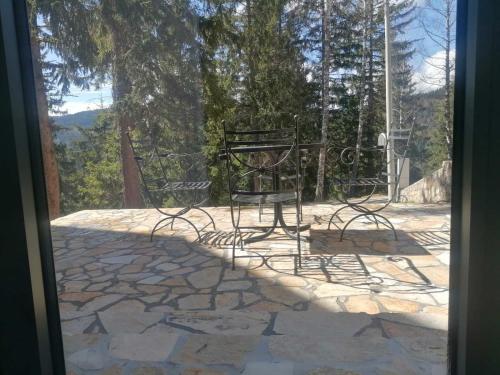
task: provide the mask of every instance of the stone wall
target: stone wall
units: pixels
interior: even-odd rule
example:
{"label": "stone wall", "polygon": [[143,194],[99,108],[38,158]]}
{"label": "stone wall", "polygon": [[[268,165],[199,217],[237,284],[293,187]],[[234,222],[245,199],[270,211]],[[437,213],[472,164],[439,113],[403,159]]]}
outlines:
{"label": "stone wall", "polygon": [[430,203],[449,202],[451,197],[451,161],[444,161],[441,168],[430,175],[401,190],[400,195],[400,202]]}

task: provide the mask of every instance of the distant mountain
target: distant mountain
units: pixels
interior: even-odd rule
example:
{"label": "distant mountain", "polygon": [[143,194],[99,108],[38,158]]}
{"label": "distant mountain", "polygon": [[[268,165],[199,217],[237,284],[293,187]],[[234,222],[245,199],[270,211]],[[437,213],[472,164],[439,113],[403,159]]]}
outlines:
{"label": "distant mountain", "polygon": [[416,117],[417,115],[416,122],[420,127],[433,127],[435,124],[435,116],[437,108],[438,103],[440,103],[445,96],[444,88],[441,88],[436,90],[424,93],[415,94],[413,98],[416,109],[417,107]]}
{"label": "distant mountain", "polygon": [[[52,117],[57,128],[55,137],[56,142],[68,144],[81,138],[81,134],[77,127],[86,128],[91,128],[99,115],[104,109],[98,109],[96,110],[89,110],[67,115],[57,116]],[[441,88],[434,91],[415,94],[413,97],[413,104],[417,109],[416,113],[417,119],[417,124],[422,127],[433,127],[435,119],[436,104],[441,101],[444,96],[444,89]]]}
{"label": "distant mountain", "polygon": [[101,108],[96,110],[92,110],[84,111],[72,114],[57,116],[52,117],[57,129],[55,137],[56,142],[68,144],[81,138],[81,134],[78,128],[88,128],[92,127],[96,120],[99,113],[103,111]]}

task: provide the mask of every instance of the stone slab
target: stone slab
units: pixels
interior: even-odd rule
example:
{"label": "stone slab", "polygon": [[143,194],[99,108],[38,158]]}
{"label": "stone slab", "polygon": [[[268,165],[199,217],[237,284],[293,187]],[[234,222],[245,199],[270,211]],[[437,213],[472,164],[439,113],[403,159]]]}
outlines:
{"label": "stone slab", "polygon": [[158,322],[163,318],[164,314],[160,312],[139,312],[135,311],[129,312],[123,311],[105,311],[98,313],[99,318],[106,332],[110,334],[131,333],[141,333],[150,326]]}
{"label": "stone slab", "polygon": [[191,329],[209,334],[230,335],[261,335],[269,324],[271,317],[269,313],[261,312],[246,312],[228,311],[226,312],[194,312],[175,313],[167,314],[165,318],[167,322],[173,323],[178,326],[183,326]]}
{"label": "stone slab", "polygon": [[118,256],[106,258],[99,260],[103,263],[112,264],[129,264],[140,256],[136,255],[124,255],[122,256]]}
{"label": "stone slab", "polygon": [[329,339],[324,338],[320,339],[313,336],[300,336],[283,335],[269,337],[269,349],[272,356],[280,360],[287,360],[305,363],[332,365],[336,365],[340,363],[353,363],[378,360],[379,359],[391,355],[391,350],[389,344],[389,340],[381,337],[332,337]]}
{"label": "stone slab", "polygon": [[106,361],[106,357],[102,350],[100,350],[97,348],[87,348],[76,352],[72,354],[67,358],[69,362],[84,370],[97,370],[102,369],[105,365]]}
{"label": "stone slab", "polygon": [[260,340],[260,336],[237,336],[215,335],[190,335],[182,348],[174,356],[171,360],[175,363],[193,366],[197,364],[208,365],[228,365],[238,367],[242,366],[245,358],[249,353],[255,349]]}
{"label": "stone slab", "polygon": [[200,289],[205,288],[209,288],[213,287],[217,285],[220,279],[222,271],[222,267],[208,267],[199,271],[191,273],[187,278],[190,283],[196,288]]}
{"label": "stone slab", "polygon": [[159,362],[167,360],[168,357],[172,351],[178,339],[177,334],[150,332],[152,333],[137,334],[133,333],[125,334],[120,334],[113,337],[109,345],[109,351],[112,356],[121,359],[136,361],[144,361]]}
{"label": "stone slab", "polygon": [[294,364],[291,362],[248,362],[245,366],[245,368],[241,375],[261,375],[265,374],[282,375],[294,375]]}
{"label": "stone slab", "polygon": [[274,330],[277,334],[299,336],[305,336],[322,338],[341,337],[351,337],[373,322],[369,315],[363,313],[355,314],[342,312],[338,313],[306,311],[301,312],[291,311],[282,311],[277,314],[274,326]]}

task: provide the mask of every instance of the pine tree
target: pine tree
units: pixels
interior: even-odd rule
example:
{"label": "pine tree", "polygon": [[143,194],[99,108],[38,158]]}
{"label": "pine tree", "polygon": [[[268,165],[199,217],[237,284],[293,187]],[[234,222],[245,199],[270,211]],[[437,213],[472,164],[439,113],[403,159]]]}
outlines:
{"label": "pine tree", "polygon": [[47,83],[43,73],[40,35],[35,21],[33,21],[31,29],[31,47],[33,59],[33,65],[35,81],[36,96],[38,113],[44,170],[49,216],[51,220],[57,218],[60,214],[60,191],[59,170],[56,156],[52,126],[49,116],[49,101],[47,97]]}
{"label": "pine tree", "polygon": [[[216,158],[222,137],[221,121],[225,119],[230,121],[236,117],[247,120],[242,124],[250,128],[257,125],[249,120],[265,116],[278,116],[279,113],[298,114],[306,121],[315,94],[306,77],[305,59],[300,48],[302,41],[298,33],[301,27],[297,10],[292,1],[276,0],[270,1],[248,0],[243,3],[235,1],[212,1],[205,7],[201,23],[201,33],[204,39],[202,57],[206,122],[205,132],[210,163],[209,167],[211,176],[216,182],[213,191],[215,196],[225,196],[224,191],[223,175]],[[307,137],[316,130],[303,124],[302,136]]]}
{"label": "pine tree", "polygon": [[[114,122],[120,133],[121,163],[124,185],[124,207],[138,207],[142,205],[138,172],[125,133],[139,126],[140,133],[149,132],[147,128],[166,129],[170,136],[177,136],[184,140],[178,143],[171,139],[175,145],[191,143],[200,138],[195,135],[196,129],[201,129],[202,118],[199,93],[200,82],[198,49],[195,28],[197,20],[191,11],[191,3],[179,0],[169,3],[157,0],[140,2],[132,0],[123,1],[105,0],[90,3],[74,0],[55,1],[51,0],[39,0],[38,8],[54,41],[54,50],[67,70],[75,75],[79,72],[91,72],[92,76],[104,80],[111,79],[112,85]],[[96,83],[83,78],[79,85]],[[193,74],[193,70],[198,70],[198,74]],[[175,114],[170,111],[175,106]]]}
{"label": "pine tree", "polygon": [[[41,139],[49,212],[50,219],[60,216],[60,179],[53,138],[53,125],[48,112],[57,112],[62,102],[62,97],[69,93],[70,83],[85,88],[93,77],[92,72],[84,68],[76,62],[73,55],[75,51],[84,56],[91,56],[92,49],[86,35],[89,20],[83,11],[83,4],[77,0],[69,1],[64,6],[53,0],[29,0],[28,3],[31,44]],[[46,57],[49,52],[61,58],[64,61],[50,61]],[[56,30],[71,30],[71,32],[53,32]]]}
{"label": "pine tree", "polygon": [[[46,0],[45,17],[61,60],[68,63],[68,72],[85,71],[79,85],[94,85],[107,79],[113,82],[113,106],[108,114],[121,138],[121,169],[125,178],[126,206],[135,205],[133,191],[135,176],[126,172],[133,171],[127,145],[123,141],[124,133],[131,128],[137,137],[148,135],[177,151],[198,151],[204,143],[208,174],[213,183],[212,196],[214,202],[223,203],[226,198],[225,175],[218,159],[222,136],[221,121],[270,115],[283,112],[301,114],[302,142],[316,142],[327,137],[329,142],[347,145],[373,144],[376,134],[384,128],[385,99],[383,17],[379,0],[323,2],[319,0],[209,0],[204,2],[175,0],[168,3],[159,0],[135,1],[103,0],[91,3]],[[412,0],[393,3],[394,61],[395,102],[401,113],[410,108],[412,92],[409,61],[413,52],[411,41],[406,41],[403,34],[413,11]],[[64,38],[77,21],[75,17],[84,21],[77,24],[85,40],[83,49],[73,40]],[[308,177],[306,196],[313,197],[318,169],[312,167]],[[324,187],[326,197],[330,175],[339,166],[326,160],[325,167],[326,172]],[[360,173],[373,168],[373,162],[361,157],[359,164]],[[325,29],[329,29],[329,44],[321,37]],[[328,13],[322,12],[321,4],[332,6]],[[257,126],[248,120],[242,126]],[[321,158],[314,161],[314,166],[319,165]]]}
{"label": "pine tree", "polygon": [[68,145],[60,143],[56,147],[61,173],[61,211],[65,214],[84,209],[113,208],[122,207],[123,182],[120,171],[120,164],[116,161],[120,158],[119,136],[113,124],[113,113],[109,110],[104,110],[99,115],[93,126],[88,129],[80,128],[82,138]]}
{"label": "pine tree", "polygon": [[444,0],[440,1],[432,0],[426,0],[422,8],[421,26],[429,39],[445,56],[437,56],[426,62],[439,71],[438,75],[434,77],[422,77],[429,83],[438,86],[444,85],[444,95],[442,107],[443,113],[436,118],[437,122],[442,129],[437,131],[444,133],[437,138],[445,141],[447,148],[445,159],[451,160],[452,148],[453,108],[453,90],[452,75],[454,71],[454,58],[455,30],[456,8],[456,0]]}
{"label": "pine tree", "polygon": [[[374,145],[377,133],[385,130],[385,103],[384,20],[382,2],[374,0],[364,0],[356,2],[342,1],[335,2],[331,24],[333,42],[331,48],[332,70],[330,76],[331,105],[333,109],[331,123],[329,129],[329,143],[342,147],[357,145],[359,147]],[[404,37],[405,30],[412,21],[414,10],[413,1],[401,1],[391,5],[391,19],[393,38],[393,63],[394,92],[398,104],[410,104],[413,91],[411,83],[411,74],[409,62],[414,52],[411,40]],[[360,158],[358,150],[354,168],[360,173],[368,173],[375,168],[373,158]],[[337,162],[329,166],[327,162],[328,175],[342,173]],[[318,39],[311,38],[316,45]],[[312,61],[317,65],[322,61]],[[315,74],[316,80],[321,76]]]}

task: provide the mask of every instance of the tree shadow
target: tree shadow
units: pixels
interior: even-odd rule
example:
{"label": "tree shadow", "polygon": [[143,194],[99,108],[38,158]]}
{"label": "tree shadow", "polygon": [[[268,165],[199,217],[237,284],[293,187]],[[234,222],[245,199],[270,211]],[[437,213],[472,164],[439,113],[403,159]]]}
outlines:
{"label": "tree shadow", "polygon": [[441,230],[417,231],[396,230],[397,238],[396,240],[392,230],[382,229],[350,229],[346,230],[342,241],[340,241],[341,230],[335,228],[331,230],[325,229],[313,229],[310,230],[311,246],[311,253],[331,253],[335,254],[344,253],[351,253],[373,255],[431,255],[425,247],[432,246],[449,245],[449,232]]}
{"label": "tree shadow", "polygon": [[[158,283],[168,284],[168,279],[182,276],[191,289],[188,294],[197,293],[189,281],[189,275],[216,264],[221,264],[224,272],[229,271],[231,266],[230,251],[232,244],[232,232],[206,232],[203,237],[209,244],[192,241],[193,237],[167,231],[158,233],[151,243],[147,234],[139,234],[128,231],[97,230],[93,224],[91,227],[53,226],[55,237],[65,237],[64,243],[78,241],[81,247],[77,250],[55,247],[55,258],[56,270],[59,274],[59,291],[65,292],[65,283],[75,281],[90,281],[81,291],[92,290],[92,278],[97,283],[102,283],[103,273],[113,274],[107,281],[111,284],[96,292],[105,293],[119,293],[120,289],[113,286],[126,284],[140,295],[145,287],[140,288],[142,280],[157,276],[165,278]],[[355,241],[347,240],[341,244],[335,240],[335,232],[321,230],[311,230],[311,240],[303,251],[302,268],[294,272],[296,242],[279,235],[254,244],[245,251],[237,261],[237,269],[243,269],[252,282],[262,278],[260,285],[268,285],[281,288],[284,300],[295,288],[288,288],[276,281],[281,277],[292,276],[303,278],[307,282],[334,284],[351,288],[369,290],[374,292],[415,293],[428,293],[446,289],[436,285],[416,267],[412,260],[404,255],[429,255],[423,247],[413,246],[403,254],[396,251],[402,243],[414,244],[414,239],[409,236],[402,241],[387,241],[394,246],[390,251],[382,252],[371,249],[368,244],[356,245]],[[373,272],[371,265],[373,260],[366,257],[375,256],[377,262],[390,264],[395,274]],[[371,243],[375,242],[372,231],[355,231],[359,242],[371,237]],[[175,265],[171,271],[156,267],[155,262],[162,257],[166,257],[165,262]],[[127,272],[127,278],[120,274],[122,268],[133,269],[136,264],[135,272]],[[156,291],[168,294],[168,287],[160,284]],[[190,262],[192,257],[205,257],[202,263]],[[175,308],[175,303],[182,295],[170,300],[168,305]],[[264,272],[271,272],[273,277],[262,277]],[[382,239],[387,235],[379,231],[378,238]],[[128,256],[138,256],[128,263]],[[218,294],[217,289],[212,289],[209,293]],[[248,233],[247,239],[256,233]],[[178,270],[188,269],[185,274]],[[224,282],[222,274],[219,282]],[[333,240],[335,246],[329,247]]]}
{"label": "tree shadow", "polygon": [[[369,254],[341,252],[332,254],[315,248],[314,243],[326,235],[321,231],[312,231],[312,241],[303,258],[303,267],[296,276],[293,271],[293,258],[289,254],[295,243],[279,235],[258,243],[248,249],[250,258],[238,260],[236,270],[232,271],[228,249],[233,240],[226,231],[217,235],[207,233],[207,238],[220,238],[214,246],[193,241],[197,236],[182,228],[174,231],[164,230],[150,242],[148,232],[149,227],[136,218],[125,215],[120,225],[113,229],[112,216],[120,214],[115,211],[110,215],[99,218],[99,213],[87,220],[83,216],[65,225],[63,220],[52,226],[55,261],[61,310],[62,326],[68,356],[74,349],[74,341],[82,334],[89,335],[87,342],[100,334],[117,336],[127,333],[169,335],[209,335],[227,332],[244,332],[249,326],[253,333],[273,337],[296,333],[275,326],[276,318],[281,312],[311,313],[311,317],[326,316],[334,328],[350,315],[364,322],[350,337],[363,336],[365,331],[374,328],[380,331],[381,338],[389,338],[396,334],[410,337],[418,327],[427,327],[429,322],[412,314],[387,314],[390,310],[377,299],[380,294],[397,302],[397,294],[410,293],[414,295],[437,293],[446,290],[433,284],[416,270],[405,269],[411,265],[396,255],[380,254],[377,264],[395,266],[411,278],[405,280],[371,271],[373,264]],[[345,310],[342,304],[363,296],[380,306],[380,312],[367,316],[362,309],[352,313]],[[314,319],[307,322],[313,330],[315,324]],[[327,344],[323,345],[344,345],[339,342]],[[406,296],[402,296],[403,305],[407,303]],[[316,294],[320,287],[323,294]]]}

